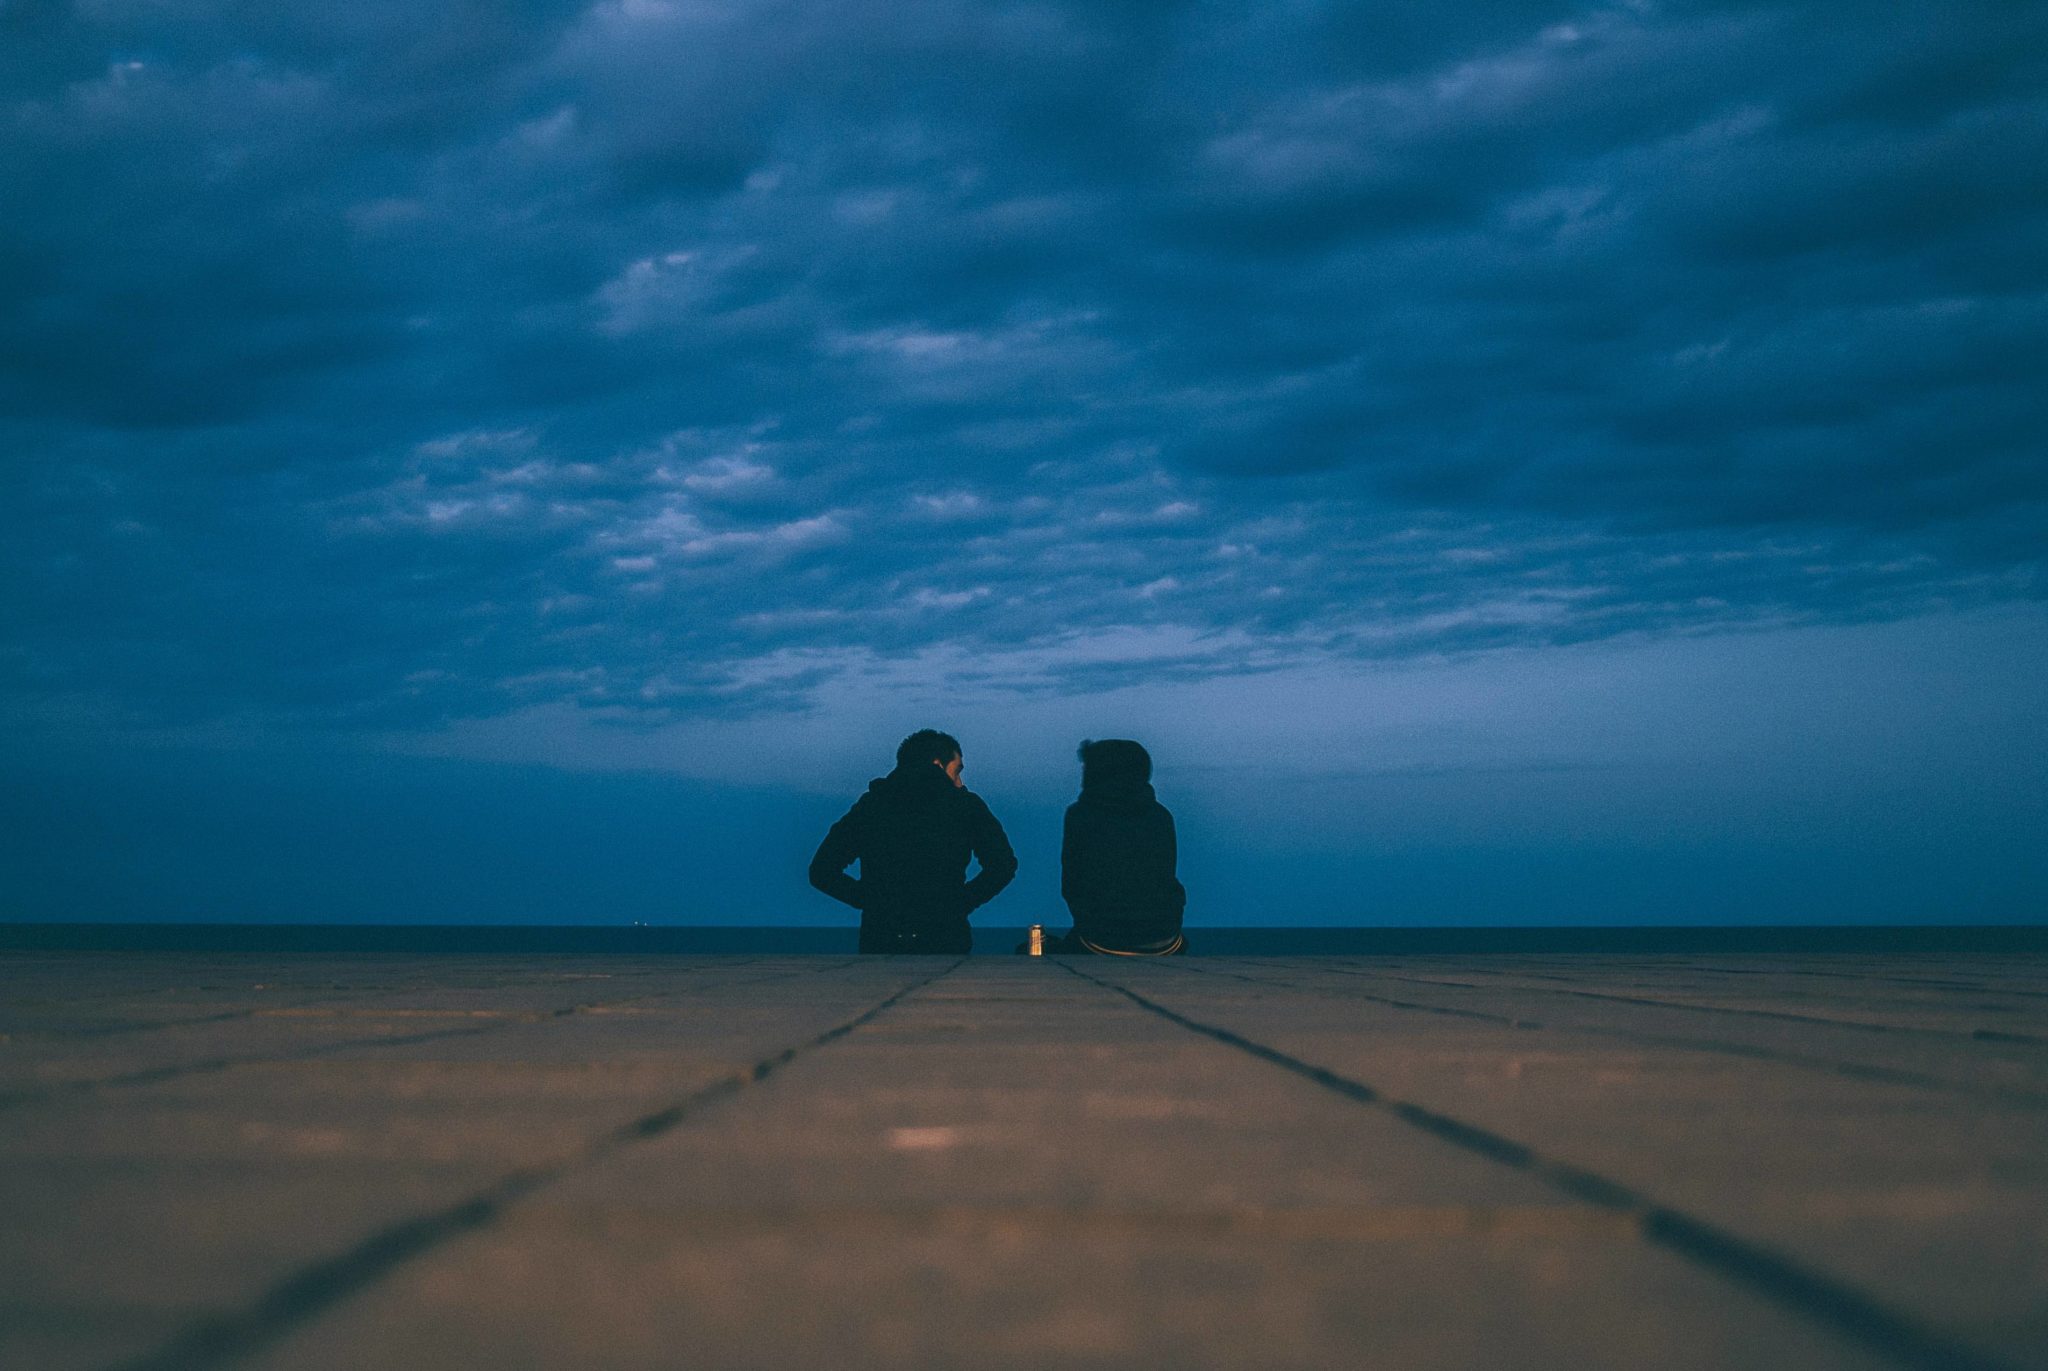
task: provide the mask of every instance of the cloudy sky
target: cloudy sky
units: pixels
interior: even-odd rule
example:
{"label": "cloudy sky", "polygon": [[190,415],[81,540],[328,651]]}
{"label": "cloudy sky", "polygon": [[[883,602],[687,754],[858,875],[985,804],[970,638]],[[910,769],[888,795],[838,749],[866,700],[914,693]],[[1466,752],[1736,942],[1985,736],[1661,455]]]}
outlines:
{"label": "cloudy sky", "polygon": [[934,721],[968,740],[969,780],[1018,830],[1026,874],[993,918],[1050,920],[1056,826],[1080,736],[1128,733],[1154,743],[1204,922],[2006,919],[2048,917],[2048,690],[2048,9],[1998,0],[1940,5],[1443,3],[625,0],[317,5],[0,0],[0,706],[7,730],[0,865],[14,916],[831,920],[799,875],[811,841],[910,728]]}

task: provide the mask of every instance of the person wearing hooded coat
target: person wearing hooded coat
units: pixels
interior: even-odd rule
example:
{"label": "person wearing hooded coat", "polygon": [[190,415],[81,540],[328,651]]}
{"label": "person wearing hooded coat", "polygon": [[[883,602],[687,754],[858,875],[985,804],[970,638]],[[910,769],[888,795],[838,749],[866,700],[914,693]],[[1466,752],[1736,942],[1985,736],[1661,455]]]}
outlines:
{"label": "person wearing hooded coat", "polygon": [[1085,740],[1078,750],[1083,770],[1080,797],[1066,810],[1062,849],[1062,894],[1075,920],[1072,932],[1048,949],[1067,954],[1170,955],[1186,951],[1182,928],[1186,891],[1176,876],[1177,844],[1173,815],[1157,800],[1151,781],[1152,761],[1146,750],[1134,740]]}
{"label": "person wearing hooded coat", "polygon": [[[888,775],[874,780],[845,816],[831,827],[809,865],[809,881],[816,889],[861,911],[860,953],[936,953],[964,955],[971,951],[970,913],[1000,892],[1014,877],[1018,863],[1004,831],[984,801],[961,782],[962,752],[954,737],[928,728],[912,734],[898,747],[896,768]],[[971,881],[965,875],[971,857],[981,868]],[[861,872],[858,880],[845,872],[858,859]]]}

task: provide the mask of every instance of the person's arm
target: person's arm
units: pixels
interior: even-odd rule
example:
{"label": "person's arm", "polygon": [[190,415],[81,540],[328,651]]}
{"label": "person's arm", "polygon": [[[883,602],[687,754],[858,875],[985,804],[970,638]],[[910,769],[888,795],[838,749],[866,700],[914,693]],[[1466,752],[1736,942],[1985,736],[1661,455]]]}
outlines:
{"label": "person's arm", "polygon": [[979,873],[964,886],[969,912],[993,899],[1014,877],[1018,866],[1017,858],[1003,829],[985,803],[974,797],[977,812],[972,842],[972,852],[980,867]]}
{"label": "person's arm", "polygon": [[1171,813],[1167,810],[1165,830],[1166,872],[1176,913],[1185,912],[1186,892],[1177,875],[1177,840],[1176,827]]}
{"label": "person's arm", "polygon": [[861,882],[846,874],[846,870],[860,855],[858,804],[830,828],[811,861],[808,874],[810,884],[827,895],[857,909],[863,908]]}

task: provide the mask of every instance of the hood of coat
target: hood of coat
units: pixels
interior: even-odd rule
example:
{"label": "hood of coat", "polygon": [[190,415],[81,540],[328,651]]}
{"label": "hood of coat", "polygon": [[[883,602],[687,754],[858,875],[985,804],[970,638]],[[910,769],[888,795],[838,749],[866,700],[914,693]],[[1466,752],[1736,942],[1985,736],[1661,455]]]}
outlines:
{"label": "hood of coat", "polygon": [[1097,806],[1107,809],[1140,809],[1156,803],[1156,794],[1151,782],[1128,777],[1110,777],[1083,784],[1077,803],[1093,807]]}

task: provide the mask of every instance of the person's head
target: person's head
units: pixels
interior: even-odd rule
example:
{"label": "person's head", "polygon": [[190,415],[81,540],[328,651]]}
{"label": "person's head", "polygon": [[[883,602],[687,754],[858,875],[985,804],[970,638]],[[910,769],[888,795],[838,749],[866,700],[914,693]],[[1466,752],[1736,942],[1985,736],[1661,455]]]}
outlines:
{"label": "person's head", "polygon": [[1084,788],[1097,785],[1143,784],[1149,781],[1152,773],[1152,760],[1144,747],[1135,741],[1124,739],[1084,740],[1077,751],[1083,770],[1082,784]]}
{"label": "person's head", "polygon": [[962,750],[957,739],[946,733],[932,729],[924,729],[913,733],[904,739],[897,749],[896,760],[899,769],[910,769],[930,765],[939,768],[955,786],[962,785],[961,774],[964,764]]}

